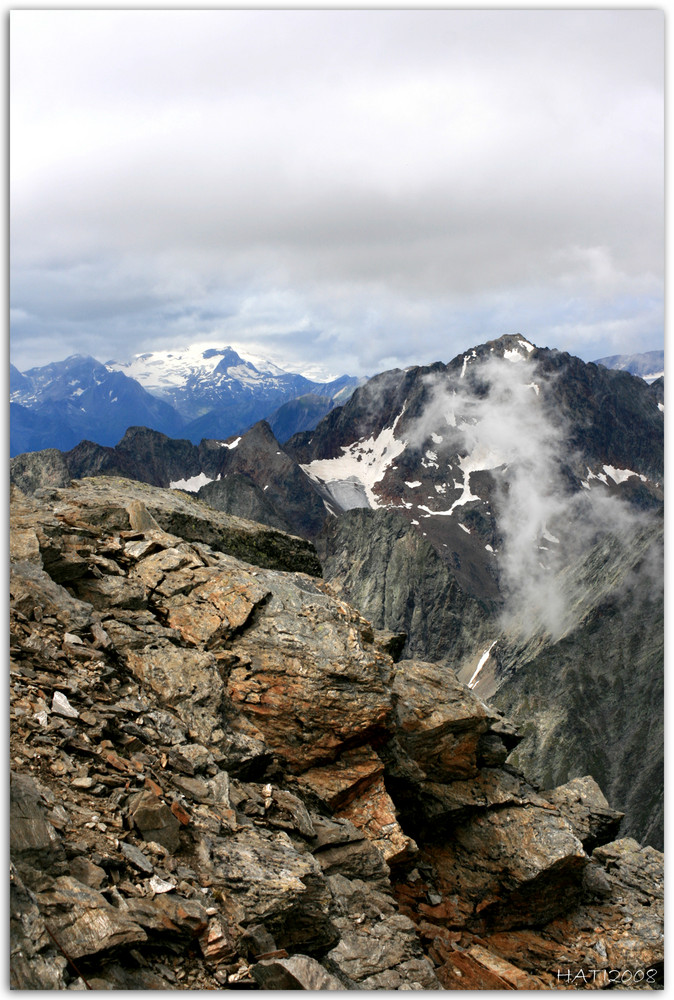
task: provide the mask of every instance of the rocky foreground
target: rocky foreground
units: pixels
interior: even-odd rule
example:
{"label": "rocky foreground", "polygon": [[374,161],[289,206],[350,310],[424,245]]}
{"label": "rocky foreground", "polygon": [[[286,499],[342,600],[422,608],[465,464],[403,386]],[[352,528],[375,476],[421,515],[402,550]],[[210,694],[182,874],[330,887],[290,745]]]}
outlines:
{"label": "rocky foreground", "polygon": [[622,815],[612,810],[590,776],[542,793],[505,762],[519,735],[501,714],[487,708],[444,667],[416,660],[394,661],[405,638],[378,632],[321,580],[319,564],[308,542],[209,509],[197,501],[125,479],[98,478],[28,496],[13,488],[11,500],[11,984],[19,989],[662,989],[662,854],[618,835]]}

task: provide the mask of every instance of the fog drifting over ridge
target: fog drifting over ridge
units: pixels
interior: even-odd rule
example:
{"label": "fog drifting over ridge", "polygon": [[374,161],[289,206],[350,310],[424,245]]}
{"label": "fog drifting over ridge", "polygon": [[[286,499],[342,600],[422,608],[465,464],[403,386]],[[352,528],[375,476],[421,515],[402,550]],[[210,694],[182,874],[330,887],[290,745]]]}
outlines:
{"label": "fog drifting over ridge", "polygon": [[661,346],[663,306],[663,16],[659,11],[42,11],[14,11],[11,16],[12,359],[21,369],[78,352],[125,360],[135,352],[205,340],[216,347],[235,342],[292,370],[311,363],[356,375],[451,358],[467,345],[519,330],[540,342],[589,358]]}
{"label": "fog drifting over ridge", "polygon": [[[462,455],[462,468],[489,469],[497,485],[494,508],[502,542],[497,551],[500,587],[505,602],[501,617],[502,628],[524,640],[543,630],[556,642],[588,612],[588,595],[597,591],[597,582],[587,583],[579,565],[601,541],[619,548],[625,539],[632,541],[640,531],[656,529],[657,521],[651,513],[640,511],[599,485],[572,492],[562,469],[576,464],[568,444],[569,430],[558,410],[549,405],[550,380],[535,362],[523,359],[517,363],[495,355],[468,362],[469,375],[464,382],[433,374],[425,379],[431,395],[422,415],[406,433],[410,442],[419,446],[434,433],[442,436],[446,452]],[[658,557],[652,552],[630,585],[662,593],[662,565],[652,566]],[[485,391],[483,395],[475,395],[475,379]]]}

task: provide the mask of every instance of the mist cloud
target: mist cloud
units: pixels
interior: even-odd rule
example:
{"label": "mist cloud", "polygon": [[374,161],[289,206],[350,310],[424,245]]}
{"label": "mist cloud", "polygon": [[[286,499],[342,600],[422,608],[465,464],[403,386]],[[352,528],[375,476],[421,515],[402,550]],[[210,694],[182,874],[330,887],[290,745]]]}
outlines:
{"label": "mist cloud", "polygon": [[[580,620],[587,609],[587,595],[598,590],[597,580],[590,580],[581,565],[596,544],[609,541],[615,551],[628,548],[638,533],[656,525],[652,515],[637,510],[599,484],[591,489],[572,490],[567,473],[579,464],[568,444],[569,429],[554,408],[550,382],[535,363],[523,358],[517,363],[495,355],[486,359],[468,359],[463,378],[440,376],[428,377],[429,402],[408,436],[411,443],[421,445],[434,432],[443,437],[443,454],[457,453],[462,471],[489,469],[497,485],[493,507],[501,540],[497,552],[500,586],[505,602],[500,622],[505,629],[525,639],[542,629],[556,640]],[[646,567],[643,586],[651,586],[659,575]]]}

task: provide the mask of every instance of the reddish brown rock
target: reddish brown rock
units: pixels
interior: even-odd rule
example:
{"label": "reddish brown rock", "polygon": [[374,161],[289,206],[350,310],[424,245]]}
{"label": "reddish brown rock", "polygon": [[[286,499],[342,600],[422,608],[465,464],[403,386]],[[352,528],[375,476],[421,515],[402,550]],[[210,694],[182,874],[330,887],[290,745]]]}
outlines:
{"label": "reddish brown rock", "polygon": [[464,953],[455,953],[441,967],[436,970],[436,975],[446,990],[512,990],[517,988],[471,956]]}
{"label": "reddish brown rock", "polygon": [[363,643],[357,623],[359,618],[347,606],[321,593],[306,580],[300,587],[289,579],[278,582],[263,615],[238,638],[233,648],[243,663],[230,672],[227,692],[234,707],[252,720],[266,741],[297,774],[317,765],[332,762],[345,749],[386,737],[390,726],[391,704],[385,680],[390,661]]}
{"label": "reddish brown rock", "polygon": [[391,864],[416,851],[416,845],[412,839],[404,834],[399,824],[394,804],[386,789],[384,781],[384,765],[374,750],[368,746],[345,751],[337,761],[320,768],[313,768],[301,775],[298,780],[299,784],[310,789],[335,811],[335,816],[349,821],[377,847],[386,861]]}
{"label": "reddish brown rock", "polygon": [[472,903],[473,913],[468,919],[470,926],[502,928],[542,923],[566,909],[582,893],[582,877],[587,858],[580,843],[566,822],[551,811],[534,806],[520,807],[511,806],[478,814],[456,827],[454,841],[429,851],[441,874],[442,896],[449,899],[459,897],[463,909],[467,902]]}
{"label": "reddish brown rock", "polygon": [[336,761],[321,767],[311,768],[303,773],[298,779],[299,784],[309,788],[314,792],[332,809],[343,809],[355,798],[362,795],[384,775],[384,766],[377,754],[371,747],[365,746],[345,751]]}
{"label": "reddish brown rock", "polygon": [[424,771],[430,781],[444,782],[475,776],[478,772],[477,762],[480,739],[489,727],[491,717],[480,701],[456,678],[451,669],[417,660],[404,660],[397,664],[392,687],[399,741],[406,752]]}
{"label": "reddish brown rock", "polygon": [[237,947],[232,937],[224,928],[221,920],[212,918],[208,925],[199,938],[199,944],[204,958],[217,965],[223,962],[230,962],[237,956]]}

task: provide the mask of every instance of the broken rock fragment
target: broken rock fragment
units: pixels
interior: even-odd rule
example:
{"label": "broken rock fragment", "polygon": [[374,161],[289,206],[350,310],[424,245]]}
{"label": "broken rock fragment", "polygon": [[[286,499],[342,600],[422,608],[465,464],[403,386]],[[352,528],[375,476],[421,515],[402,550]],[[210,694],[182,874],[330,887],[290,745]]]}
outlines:
{"label": "broken rock fragment", "polygon": [[177,851],[180,845],[180,839],[179,835],[180,823],[165,803],[161,801],[155,793],[149,789],[136,795],[129,804],[129,817],[145,841],[153,841],[165,847],[172,852]]}
{"label": "broken rock fragment", "polygon": [[443,782],[475,776],[478,772],[478,756],[481,737],[489,728],[490,718],[484,706],[456,677],[449,668],[416,660],[405,660],[397,663],[392,689],[394,699],[399,741],[409,755],[425,772],[429,780]]}
{"label": "broken rock fragment", "polygon": [[74,959],[95,955],[111,949],[144,942],[148,938],[141,926],[128,916],[126,912],[110,905],[99,892],[68,876],[61,876],[54,881],[53,887],[38,894],[37,901],[46,923],[65,952]]}
{"label": "broken rock fragment", "polygon": [[262,990],[308,990],[312,991],[335,990],[344,990],[344,984],[327,972],[321,964],[310,956],[296,954],[287,958],[279,958],[260,962],[252,967],[251,974]]}

